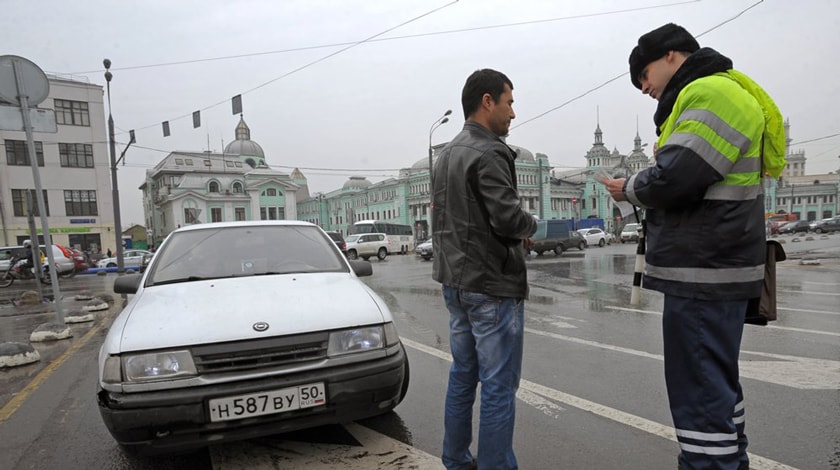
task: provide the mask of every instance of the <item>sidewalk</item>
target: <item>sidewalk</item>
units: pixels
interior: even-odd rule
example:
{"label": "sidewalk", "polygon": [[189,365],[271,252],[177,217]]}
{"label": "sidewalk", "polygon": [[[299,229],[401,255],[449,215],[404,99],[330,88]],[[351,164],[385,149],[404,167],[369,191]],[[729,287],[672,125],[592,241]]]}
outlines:
{"label": "sidewalk", "polygon": [[[91,300],[75,300],[76,295],[85,293],[94,297],[106,295],[113,299],[107,310],[83,312],[95,316],[93,321],[78,323],[67,323],[72,333],[72,337],[60,340],[30,343],[30,335],[40,324],[56,322],[55,303],[46,303],[24,306],[7,301],[0,304],[0,343],[12,342],[30,344],[40,355],[40,360],[30,364],[0,369],[0,409],[4,406],[37,375],[93,328],[103,323],[109,324],[113,318],[122,308],[122,299],[120,295],[114,294],[112,288],[116,275],[100,276],[94,275],[61,280],[62,309],[65,317],[71,312],[80,310]],[[19,288],[4,293],[7,300],[18,298],[23,289]],[[51,290],[44,289],[45,296],[52,296]],[[35,287],[27,284],[26,288]]]}

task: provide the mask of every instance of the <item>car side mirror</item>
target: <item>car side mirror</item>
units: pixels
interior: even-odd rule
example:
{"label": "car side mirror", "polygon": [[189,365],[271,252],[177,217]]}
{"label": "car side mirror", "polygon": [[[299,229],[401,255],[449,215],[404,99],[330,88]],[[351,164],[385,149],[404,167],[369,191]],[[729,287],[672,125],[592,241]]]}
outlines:
{"label": "car side mirror", "polygon": [[372,265],[369,261],[357,260],[349,260],[350,265],[355,274],[359,277],[372,276]]}
{"label": "car side mirror", "polygon": [[139,287],[143,274],[127,274],[117,278],[114,283],[113,288],[114,292],[120,294],[135,294],[139,288]]}

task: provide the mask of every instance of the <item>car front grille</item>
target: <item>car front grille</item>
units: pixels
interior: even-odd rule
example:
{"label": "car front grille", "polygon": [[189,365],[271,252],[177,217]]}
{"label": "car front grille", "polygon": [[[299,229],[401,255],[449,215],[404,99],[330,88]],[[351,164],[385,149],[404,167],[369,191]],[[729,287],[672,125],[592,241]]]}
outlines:
{"label": "car front grille", "polygon": [[318,360],[326,358],[329,338],[329,333],[315,333],[217,344],[202,346],[197,346],[192,348],[193,359],[199,374],[221,373],[266,368],[272,368],[285,365]]}

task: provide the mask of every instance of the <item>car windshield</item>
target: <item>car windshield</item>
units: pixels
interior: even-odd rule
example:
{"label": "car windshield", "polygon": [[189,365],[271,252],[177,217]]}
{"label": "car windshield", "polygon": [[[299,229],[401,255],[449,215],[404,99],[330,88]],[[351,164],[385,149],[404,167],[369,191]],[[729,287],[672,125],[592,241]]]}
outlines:
{"label": "car windshield", "polygon": [[627,232],[636,232],[637,230],[638,224],[627,224],[623,229],[622,231]]}
{"label": "car windshield", "polygon": [[349,272],[347,265],[335,250],[331,241],[317,227],[290,225],[226,226],[172,233],[167,241],[155,255],[152,269],[146,282],[147,286],[196,280],[276,274],[328,272]]}

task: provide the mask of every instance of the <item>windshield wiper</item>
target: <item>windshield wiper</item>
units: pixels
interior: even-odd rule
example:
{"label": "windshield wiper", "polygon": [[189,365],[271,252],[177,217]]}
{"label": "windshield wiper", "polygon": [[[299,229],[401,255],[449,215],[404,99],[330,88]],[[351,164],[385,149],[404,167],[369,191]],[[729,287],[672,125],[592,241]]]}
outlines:
{"label": "windshield wiper", "polygon": [[152,286],[164,285],[177,283],[188,282],[203,280],[208,280],[221,279],[233,277],[237,277],[230,275],[223,276],[211,276],[207,277],[199,276],[192,276],[181,278],[170,279],[153,283]]}

